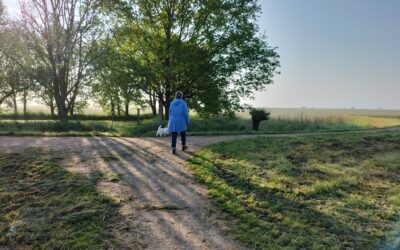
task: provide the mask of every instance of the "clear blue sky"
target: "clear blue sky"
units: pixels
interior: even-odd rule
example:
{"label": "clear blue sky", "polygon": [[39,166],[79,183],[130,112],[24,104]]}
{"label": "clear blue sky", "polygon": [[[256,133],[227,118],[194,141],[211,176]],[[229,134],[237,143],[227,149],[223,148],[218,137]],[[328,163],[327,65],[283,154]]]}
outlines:
{"label": "clear blue sky", "polygon": [[[377,108],[400,109],[400,0],[259,0],[263,11],[259,20],[261,30],[265,31],[270,45],[278,47],[278,51],[281,56],[281,75],[275,77],[275,84],[268,87],[266,92],[256,94],[256,99],[251,103],[257,106],[280,107],[299,107],[303,106],[312,107],[347,108],[351,107],[362,108]],[[16,9],[17,0],[4,0],[5,4],[10,8]]]}
{"label": "clear blue sky", "polygon": [[276,84],[269,87],[265,93],[258,94],[254,104],[258,106],[287,107],[294,107],[305,106],[309,107],[366,108],[381,108],[400,109],[400,0],[259,0],[263,13],[260,17],[260,28],[266,32],[270,45],[278,47],[278,51],[281,56],[282,74],[274,79]]}

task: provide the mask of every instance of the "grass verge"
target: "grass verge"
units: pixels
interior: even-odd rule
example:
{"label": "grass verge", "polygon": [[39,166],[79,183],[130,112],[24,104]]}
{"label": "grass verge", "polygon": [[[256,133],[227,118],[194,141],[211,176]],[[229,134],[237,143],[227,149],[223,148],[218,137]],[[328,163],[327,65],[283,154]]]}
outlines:
{"label": "grass verge", "polygon": [[[157,129],[160,123],[157,119],[145,119],[138,126],[135,122],[123,121],[115,121],[112,126],[111,121],[88,120],[63,122],[44,120],[29,120],[25,121],[5,120],[0,121],[0,135],[20,135],[77,136],[81,135],[112,136],[154,136]],[[235,134],[271,133],[294,132],[321,131],[339,131],[369,128],[368,124],[364,123],[353,123],[352,121],[338,118],[320,119],[304,119],[300,120],[280,119],[272,119],[262,123],[259,131],[255,132],[251,130],[251,120],[237,117],[232,118],[221,116],[213,116],[206,119],[194,116],[188,131],[190,135],[212,135]],[[163,126],[168,125],[164,121]]]}
{"label": "grass verge", "polygon": [[[385,127],[400,125],[400,119],[381,117],[380,118],[374,117],[317,117],[313,118],[301,117],[301,119],[277,118],[262,122],[259,131],[253,131],[251,128],[251,119],[237,117],[233,118],[222,116],[212,116],[207,118],[203,118],[196,116],[192,116],[188,132],[189,135],[223,135],[246,134],[290,133],[321,131],[346,131]],[[160,123],[156,118],[143,120],[138,126],[136,122],[124,121],[116,121],[112,123],[108,120],[88,120],[76,121],[72,120],[64,123],[58,121],[44,120],[29,120],[25,121],[7,120],[0,121],[0,135],[22,135],[69,136],[119,136],[132,137],[155,136],[155,133]],[[167,122],[164,121],[161,125],[166,126]]]}
{"label": "grass verge", "polygon": [[58,152],[50,152],[38,149],[28,149],[18,153],[0,153],[0,248],[4,247],[12,249],[99,249],[112,247],[116,244],[111,233],[110,226],[116,221],[117,213],[116,204],[96,191],[96,183],[99,179],[91,179],[82,175],[69,173],[57,164],[64,157]]}
{"label": "grass verge", "polygon": [[253,249],[374,249],[386,245],[385,241],[388,235],[393,233],[400,211],[400,132],[369,132],[352,134],[287,137],[261,137],[221,143],[210,146],[200,151],[196,157],[188,159],[198,181],[205,183],[217,206],[228,216],[227,222],[238,239]]}

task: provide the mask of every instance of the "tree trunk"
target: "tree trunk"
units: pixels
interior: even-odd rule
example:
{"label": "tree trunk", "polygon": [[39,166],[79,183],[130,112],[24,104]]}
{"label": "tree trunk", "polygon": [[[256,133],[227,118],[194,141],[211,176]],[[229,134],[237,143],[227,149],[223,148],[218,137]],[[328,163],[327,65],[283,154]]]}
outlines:
{"label": "tree trunk", "polygon": [[55,107],[54,100],[54,96],[52,96],[51,95],[50,100],[48,103],[49,109],[50,107],[50,112],[52,117],[55,117]]}
{"label": "tree trunk", "polygon": [[129,115],[129,102],[126,102],[125,105],[125,116],[128,117]]}
{"label": "tree trunk", "polygon": [[71,117],[74,115],[75,101],[74,97],[72,101],[71,99],[71,103],[69,108],[69,112]]}
{"label": "tree trunk", "polygon": [[79,91],[79,87],[78,87],[74,88],[74,89],[72,93],[72,96],[70,100],[70,105],[69,103],[68,109],[70,113],[71,116],[75,115],[74,114],[75,109],[76,101]]}
{"label": "tree trunk", "polygon": [[115,106],[114,101],[111,101],[111,114],[115,114]]}
{"label": "tree trunk", "polygon": [[140,109],[137,109],[137,125],[141,124],[140,123]]}
{"label": "tree trunk", "polygon": [[112,118],[111,129],[113,129],[114,120],[115,112],[115,105],[113,100],[111,100],[111,114]]}
{"label": "tree trunk", "polygon": [[156,96],[152,93],[150,93],[149,96],[149,102],[152,112],[152,113],[155,117],[157,114],[156,100]]}
{"label": "tree trunk", "polygon": [[164,119],[163,110],[163,105],[160,99],[159,101],[159,105],[158,109],[159,108],[158,112],[160,120],[161,121],[165,120]]}
{"label": "tree trunk", "polygon": [[65,105],[65,103],[59,103],[61,104],[57,105],[58,115],[58,119],[63,122],[66,122],[68,119],[68,115]]}
{"label": "tree trunk", "polygon": [[257,120],[252,120],[252,128],[254,131],[258,131],[259,130],[259,126],[261,121]]}
{"label": "tree trunk", "polygon": [[164,27],[165,33],[165,47],[167,52],[164,59],[164,65],[167,70],[167,74],[166,74],[164,79],[165,81],[165,102],[163,103],[165,108],[165,119],[168,120],[169,118],[169,109],[171,98],[172,93],[172,89],[173,77],[171,73],[173,64],[172,61],[171,54],[169,53],[171,50],[172,44],[172,40],[173,18],[174,20],[173,14],[172,5],[170,5],[167,10],[167,16],[168,22],[166,26]]}
{"label": "tree trunk", "polygon": [[68,120],[68,116],[67,109],[65,104],[65,100],[60,100],[63,98],[59,97],[57,97],[55,98],[57,107],[58,119],[63,122],[67,121]]}
{"label": "tree trunk", "polygon": [[61,82],[65,80],[59,80],[65,78],[63,74],[61,72],[59,76],[55,75],[53,82],[53,86],[54,96],[56,102],[58,114],[58,119],[63,122],[66,122],[68,119],[68,111],[66,105],[66,87],[64,83]]}
{"label": "tree trunk", "polygon": [[53,103],[52,105],[51,103],[50,108],[51,117],[54,117],[55,115],[55,107]]}
{"label": "tree trunk", "polygon": [[166,120],[169,120],[169,110],[171,101],[169,100],[167,100],[165,104],[165,108],[166,112],[165,117]]}
{"label": "tree trunk", "polygon": [[14,112],[15,117],[17,117],[18,113],[17,101],[17,97],[15,93],[12,95],[12,100],[13,104]]}
{"label": "tree trunk", "polygon": [[23,95],[23,114],[26,119],[27,113],[27,97],[28,93],[27,90],[24,90]]}
{"label": "tree trunk", "polygon": [[119,98],[117,100],[117,110],[118,116],[121,116],[121,104]]}

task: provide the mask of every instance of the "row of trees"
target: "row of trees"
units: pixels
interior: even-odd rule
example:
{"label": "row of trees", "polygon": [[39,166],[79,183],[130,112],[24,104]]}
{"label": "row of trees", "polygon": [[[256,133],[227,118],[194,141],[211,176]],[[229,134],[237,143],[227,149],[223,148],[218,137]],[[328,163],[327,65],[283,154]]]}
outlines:
{"label": "row of trees", "polygon": [[109,112],[128,115],[130,104],[141,108],[149,107],[154,114],[158,113],[168,118],[169,105],[176,90],[183,90],[190,107],[201,113],[210,113],[233,112],[243,107],[242,99],[251,97],[254,91],[260,90],[269,84],[279,65],[277,52],[268,45],[264,36],[259,35],[256,19],[260,10],[256,0],[117,0],[21,0],[21,12],[18,20],[4,20],[4,8],[0,6],[0,68],[0,102],[15,107],[17,96],[21,96],[25,103],[30,93],[34,93],[34,97],[50,107],[53,113],[57,111],[59,120],[65,120],[77,110],[87,104],[90,99],[96,102]]}

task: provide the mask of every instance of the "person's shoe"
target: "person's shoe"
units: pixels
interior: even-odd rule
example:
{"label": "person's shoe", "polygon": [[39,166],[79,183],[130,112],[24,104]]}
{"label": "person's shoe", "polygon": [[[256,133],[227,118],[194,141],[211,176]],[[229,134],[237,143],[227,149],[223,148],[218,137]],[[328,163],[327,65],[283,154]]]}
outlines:
{"label": "person's shoe", "polygon": [[182,146],[182,151],[184,151],[188,149],[188,147],[186,146]]}
{"label": "person's shoe", "polygon": [[176,148],[173,148],[172,150],[172,154],[174,154],[175,156],[176,152]]}

